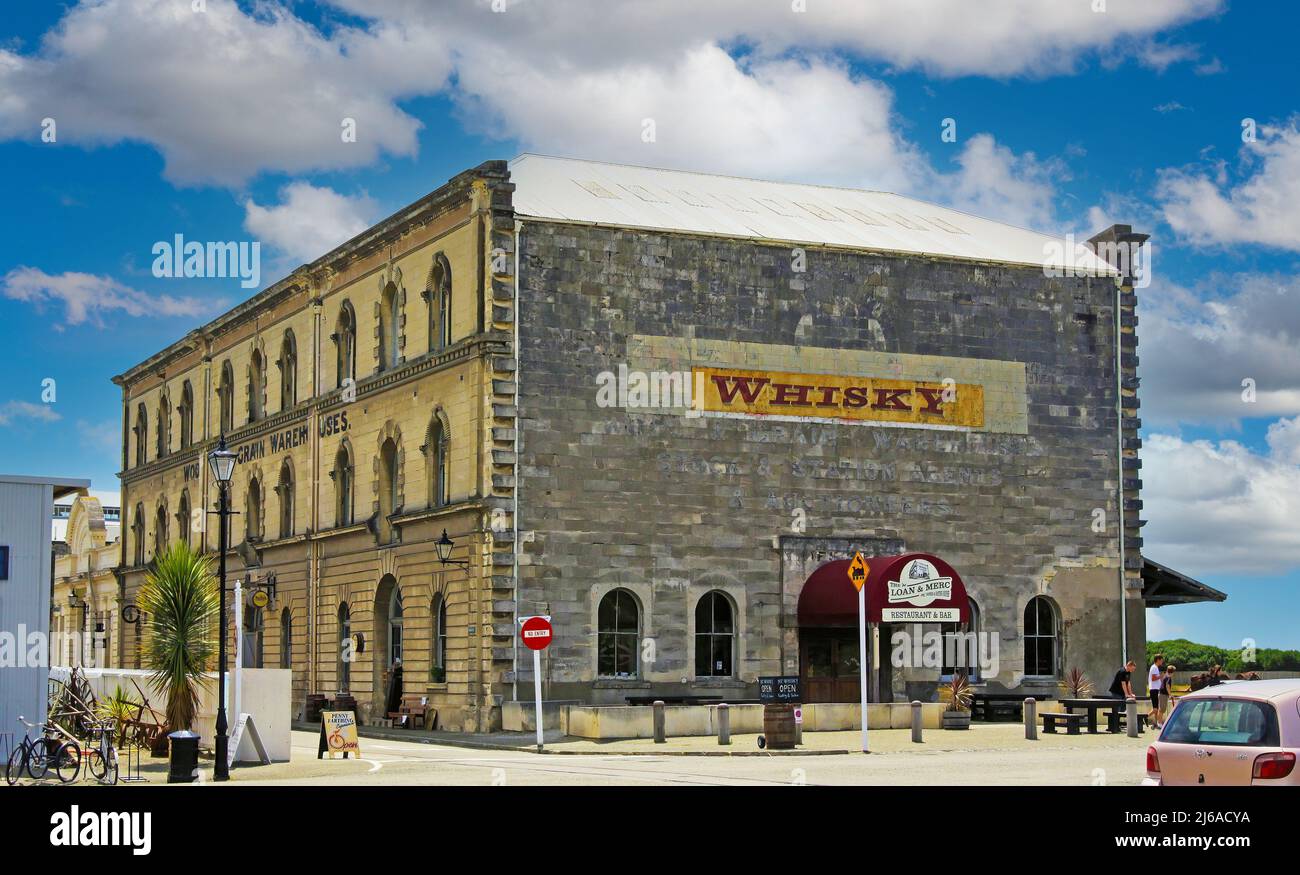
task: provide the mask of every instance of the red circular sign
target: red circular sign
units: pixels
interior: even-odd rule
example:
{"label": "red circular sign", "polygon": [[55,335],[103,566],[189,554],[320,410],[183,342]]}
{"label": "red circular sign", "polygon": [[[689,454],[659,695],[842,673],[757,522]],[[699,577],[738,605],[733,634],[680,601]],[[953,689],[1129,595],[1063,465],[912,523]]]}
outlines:
{"label": "red circular sign", "polygon": [[544,650],[552,641],[552,628],[550,622],[545,617],[535,616],[527,619],[522,625],[520,634],[524,644],[532,650]]}

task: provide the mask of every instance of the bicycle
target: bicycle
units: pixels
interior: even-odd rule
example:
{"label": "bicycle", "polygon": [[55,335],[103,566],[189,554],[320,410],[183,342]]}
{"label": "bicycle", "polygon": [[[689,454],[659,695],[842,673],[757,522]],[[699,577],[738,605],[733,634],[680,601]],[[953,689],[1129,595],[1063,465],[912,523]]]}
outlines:
{"label": "bicycle", "polygon": [[92,776],[102,784],[115,785],[119,777],[119,765],[118,754],[112,740],[116,728],[114,720],[88,726],[88,734],[98,735],[98,740],[84,751],[85,765]]}
{"label": "bicycle", "polygon": [[[20,715],[17,720],[26,728],[22,742],[10,755],[6,769],[6,782],[11,786],[16,784],[24,771],[34,780],[41,780],[48,774],[50,767],[54,767],[56,775],[62,783],[69,783],[75,780],[80,770],[81,748],[73,741],[61,742],[48,724],[30,724]],[[34,741],[30,736],[31,730],[42,729],[42,736]]]}

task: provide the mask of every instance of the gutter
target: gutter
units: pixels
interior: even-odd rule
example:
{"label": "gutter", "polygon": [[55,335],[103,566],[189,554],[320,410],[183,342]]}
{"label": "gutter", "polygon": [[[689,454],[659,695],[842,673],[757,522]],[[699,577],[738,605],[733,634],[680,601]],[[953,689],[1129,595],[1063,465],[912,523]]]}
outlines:
{"label": "gutter", "polygon": [[[519,539],[519,495],[523,479],[519,475],[519,428],[520,418],[516,415],[513,444],[516,472],[516,478],[512,498],[513,503],[512,524],[514,534],[512,571],[515,593],[513,601],[512,650],[512,700],[518,703],[519,612],[520,594],[518,553],[521,547]],[[520,304],[519,270],[520,256],[520,240],[523,223],[516,219],[514,230],[514,255],[513,278],[514,286],[513,351],[515,362],[515,399],[518,406],[521,391],[521,360],[519,342]]]}

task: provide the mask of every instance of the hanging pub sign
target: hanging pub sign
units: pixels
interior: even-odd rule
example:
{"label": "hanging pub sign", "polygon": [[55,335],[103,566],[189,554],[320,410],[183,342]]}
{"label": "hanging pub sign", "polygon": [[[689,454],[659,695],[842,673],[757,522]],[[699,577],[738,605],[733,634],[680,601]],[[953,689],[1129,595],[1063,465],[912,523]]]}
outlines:
{"label": "hanging pub sign", "polygon": [[350,753],[360,757],[359,743],[355,713],[351,711],[321,711],[322,722],[319,739],[318,752],[318,759],[322,759],[327,752],[332,760],[336,754],[341,754],[344,759],[348,758]]}
{"label": "hanging pub sign", "polygon": [[759,676],[759,698],[761,702],[801,702],[800,676]]}

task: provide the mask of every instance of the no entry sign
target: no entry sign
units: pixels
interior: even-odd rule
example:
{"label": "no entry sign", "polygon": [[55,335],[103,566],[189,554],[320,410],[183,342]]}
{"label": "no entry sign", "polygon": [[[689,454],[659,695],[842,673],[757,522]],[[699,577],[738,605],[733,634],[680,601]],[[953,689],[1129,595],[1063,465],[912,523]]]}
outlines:
{"label": "no entry sign", "polygon": [[524,644],[529,648],[536,651],[544,650],[552,641],[552,627],[547,617],[535,616],[527,619],[523,622],[520,633]]}

